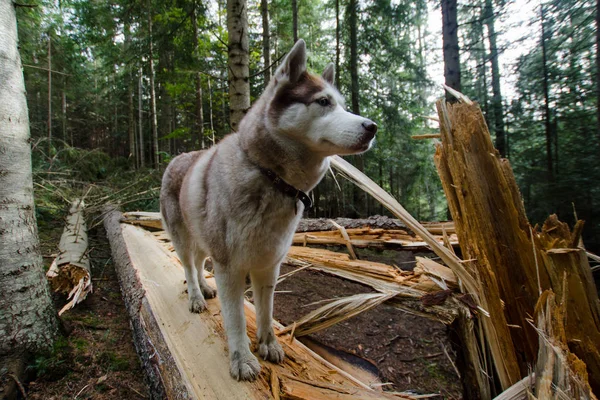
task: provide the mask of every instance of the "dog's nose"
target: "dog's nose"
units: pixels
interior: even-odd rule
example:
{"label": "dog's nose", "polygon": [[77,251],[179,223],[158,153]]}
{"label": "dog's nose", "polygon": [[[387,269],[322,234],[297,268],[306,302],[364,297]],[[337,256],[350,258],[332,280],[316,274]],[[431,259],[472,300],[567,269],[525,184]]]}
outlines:
{"label": "dog's nose", "polygon": [[377,124],[370,120],[366,120],[362,122],[362,125],[365,130],[374,135],[377,131]]}

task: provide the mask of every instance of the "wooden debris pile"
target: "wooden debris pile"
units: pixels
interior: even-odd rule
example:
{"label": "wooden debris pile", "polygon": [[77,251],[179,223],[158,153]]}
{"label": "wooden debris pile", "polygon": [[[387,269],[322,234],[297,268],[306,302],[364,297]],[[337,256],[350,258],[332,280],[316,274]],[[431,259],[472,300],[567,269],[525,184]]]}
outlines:
{"label": "wooden debris pile", "polygon": [[[361,248],[370,247],[375,247],[398,246],[406,249],[421,248],[428,247],[421,237],[411,234],[406,230],[373,229],[368,227],[361,228],[356,228],[332,231],[308,232],[299,232],[294,235],[293,243],[303,245],[311,244],[334,245],[347,245],[349,242],[352,246]],[[459,243],[456,235],[452,233],[449,238],[451,244],[456,245]],[[441,233],[434,236],[439,243],[445,242]],[[438,233],[442,228],[443,224],[435,224],[433,230]],[[345,231],[347,238],[343,236]]]}
{"label": "wooden debris pile", "polygon": [[72,202],[65,224],[65,227],[59,243],[59,255],[52,263],[46,275],[50,281],[52,288],[57,292],[67,293],[69,302],[59,311],[59,315],[72,308],[77,304],[84,300],[93,289],[91,277],[90,262],[88,255],[88,244],[87,229],[83,212],[85,206],[83,200],[77,199]]}

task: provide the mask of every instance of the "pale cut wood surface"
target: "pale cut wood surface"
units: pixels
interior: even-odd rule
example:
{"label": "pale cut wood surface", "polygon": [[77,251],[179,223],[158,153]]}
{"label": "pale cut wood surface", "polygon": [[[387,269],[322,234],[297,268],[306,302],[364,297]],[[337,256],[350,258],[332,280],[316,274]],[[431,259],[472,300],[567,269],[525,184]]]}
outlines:
{"label": "pale cut wood surface", "polygon": [[[230,376],[224,329],[222,323],[218,298],[208,300],[208,311],[200,314],[189,314],[185,290],[183,269],[175,255],[169,249],[169,243],[161,243],[154,234],[136,226],[121,224],[122,233],[131,261],[131,266],[136,272],[145,292],[144,296],[171,355],[181,376],[180,382],[192,398],[205,399],[261,399],[274,398],[273,392],[279,390],[282,398],[303,398],[287,392],[295,380],[311,382],[316,386],[309,392],[312,397],[317,393],[319,399],[333,399],[355,393],[361,398],[376,399],[391,399],[399,397],[370,390],[367,386],[322,359],[295,339],[291,340],[288,334],[281,336],[280,341],[287,355],[282,365],[277,365],[261,360],[262,370],[258,380],[252,383],[234,381]],[[245,308],[250,339],[255,342],[256,327],[254,307],[246,301]],[[282,377],[280,386],[271,384],[274,370],[276,377]],[[209,284],[214,285],[214,279],[207,274]]]}

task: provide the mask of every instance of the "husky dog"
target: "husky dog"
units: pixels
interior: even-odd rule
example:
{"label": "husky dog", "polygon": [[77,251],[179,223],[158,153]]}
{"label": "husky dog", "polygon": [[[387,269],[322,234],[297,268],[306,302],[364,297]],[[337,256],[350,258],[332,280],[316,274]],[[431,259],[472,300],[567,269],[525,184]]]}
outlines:
{"label": "husky dog", "polygon": [[238,380],[255,380],[260,371],[260,364],[250,349],[244,312],[245,279],[248,273],[251,278],[257,317],[258,354],[266,360],[281,364],[285,353],[276,339],[272,326],[273,294],[280,267],[292,242],[293,235],[304,210],[311,203],[306,193],[314,188],[329,168],[329,156],[360,153],[369,150],[378,127],[371,120],[346,112],[343,98],[333,85],[335,72],[331,63],[320,76],[308,73],[306,67],[307,58],[305,41],[299,40],[279,67],[264,93],[240,123],[239,132],[229,135],[208,150],[183,154],[173,159],[164,174],[160,198],[162,216],[184,268],[187,282],[190,312],[199,313],[207,307],[205,299],[214,297],[217,293],[207,283],[203,275],[204,261],[209,255],[212,259],[229,348],[231,375]]}

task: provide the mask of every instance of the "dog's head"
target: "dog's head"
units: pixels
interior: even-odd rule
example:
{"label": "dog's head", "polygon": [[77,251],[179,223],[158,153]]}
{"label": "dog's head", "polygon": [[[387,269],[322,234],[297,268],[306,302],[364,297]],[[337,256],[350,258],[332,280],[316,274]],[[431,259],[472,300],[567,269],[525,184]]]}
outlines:
{"label": "dog's head", "polygon": [[345,101],[334,85],[335,70],[333,64],[328,65],[321,76],[308,73],[306,68],[307,58],[305,42],[300,38],[285,58],[272,79],[269,94],[272,100],[267,104],[269,125],[280,135],[285,135],[303,143],[312,150],[327,156],[335,154],[356,154],[368,150],[372,145],[378,126],[370,120],[346,111]]}

